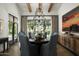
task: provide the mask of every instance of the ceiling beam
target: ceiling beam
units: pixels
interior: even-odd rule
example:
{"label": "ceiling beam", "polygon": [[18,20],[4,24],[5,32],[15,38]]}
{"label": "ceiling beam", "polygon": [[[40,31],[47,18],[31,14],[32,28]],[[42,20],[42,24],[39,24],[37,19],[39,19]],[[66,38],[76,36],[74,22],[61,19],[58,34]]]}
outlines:
{"label": "ceiling beam", "polygon": [[39,11],[43,10],[42,9],[42,3],[39,3],[38,6]]}
{"label": "ceiling beam", "polygon": [[27,5],[29,12],[32,12],[32,9],[30,3],[27,3]]}
{"label": "ceiling beam", "polygon": [[49,6],[48,11],[49,12],[51,12],[53,5],[53,4],[52,2]]}
{"label": "ceiling beam", "polygon": [[39,3],[38,6],[40,8],[42,8],[42,3]]}

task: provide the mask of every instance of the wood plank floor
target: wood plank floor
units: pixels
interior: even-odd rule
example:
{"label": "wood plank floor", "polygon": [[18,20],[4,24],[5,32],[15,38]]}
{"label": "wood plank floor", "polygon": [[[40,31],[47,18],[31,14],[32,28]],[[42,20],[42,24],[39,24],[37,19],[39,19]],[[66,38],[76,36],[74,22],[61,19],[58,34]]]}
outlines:
{"label": "wood plank floor", "polygon": [[60,56],[74,56],[72,53],[60,45],[58,43],[57,48],[57,55]]}
{"label": "wood plank floor", "polygon": [[[5,54],[12,56],[20,56],[20,52],[19,43],[16,43],[10,47],[9,50],[4,53]],[[57,45],[57,56],[73,56],[73,54],[61,46],[59,45]],[[1,54],[1,53],[0,52],[0,54]]]}

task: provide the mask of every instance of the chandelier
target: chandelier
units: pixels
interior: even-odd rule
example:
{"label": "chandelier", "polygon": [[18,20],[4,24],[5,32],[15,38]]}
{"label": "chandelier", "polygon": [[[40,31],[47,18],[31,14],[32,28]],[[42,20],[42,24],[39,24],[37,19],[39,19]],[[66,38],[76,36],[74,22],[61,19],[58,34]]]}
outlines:
{"label": "chandelier", "polygon": [[45,32],[46,27],[45,24],[45,19],[47,19],[43,16],[43,12],[42,5],[40,2],[38,5],[38,8],[36,8],[35,15],[33,19],[34,21],[35,19],[34,24],[35,24],[34,31],[38,33],[39,32]]}
{"label": "chandelier", "polygon": [[42,4],[40,2],[38,5],[38,8],[36,8],[35,15],[33,19],[36,19],[34,18],[39,17],[40,18],[41,17],[42,18],[43,17],[44,19],[43,14]]}

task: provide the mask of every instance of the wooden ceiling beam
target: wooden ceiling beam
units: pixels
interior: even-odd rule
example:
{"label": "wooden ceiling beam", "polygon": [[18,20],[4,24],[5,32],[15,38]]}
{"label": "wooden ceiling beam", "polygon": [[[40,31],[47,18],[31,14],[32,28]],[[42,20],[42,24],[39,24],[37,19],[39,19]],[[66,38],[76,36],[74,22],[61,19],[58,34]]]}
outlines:
{"label": "wooden ceiling beam", "polygon": [[39,3],[38,6],[39,11],[41,12],[42,8],[42,3]]}
{"label": "wooden ceiling beam", "polygon": [[39,8],[42,8],[42,3],[39,3],[38,7],[39,5]]}
{"label": "wooden ceiling beam", "polygon": [[48,11],[49,12],[51,12],[53,5],[53,4],[52,2],[49,6]]}
{"label": "wooden ceiling beam", "polygon": [[27,3],[27,5],[29,12],[32,12],[32,9],[30,3]]}

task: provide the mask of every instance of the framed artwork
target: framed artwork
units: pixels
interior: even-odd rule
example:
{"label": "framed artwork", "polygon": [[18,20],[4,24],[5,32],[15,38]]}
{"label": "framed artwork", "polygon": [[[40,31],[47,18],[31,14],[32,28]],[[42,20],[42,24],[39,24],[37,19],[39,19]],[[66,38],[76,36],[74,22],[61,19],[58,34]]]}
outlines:
{"label": "framed artwork", "polygon": [[0,34],[3,30],[3,21],[4,20],[0,19]]}
{"label": "framed artwork", "polygon": [[67,14],[63,15],[62,20],[62,31],[67,31],[74,32],[78,32],[79,34],[79,6],[69,12]]}

